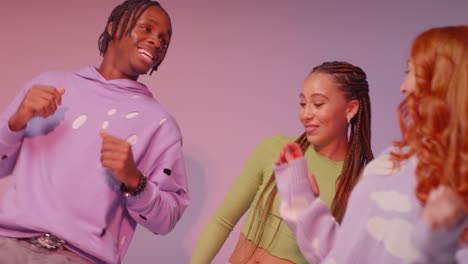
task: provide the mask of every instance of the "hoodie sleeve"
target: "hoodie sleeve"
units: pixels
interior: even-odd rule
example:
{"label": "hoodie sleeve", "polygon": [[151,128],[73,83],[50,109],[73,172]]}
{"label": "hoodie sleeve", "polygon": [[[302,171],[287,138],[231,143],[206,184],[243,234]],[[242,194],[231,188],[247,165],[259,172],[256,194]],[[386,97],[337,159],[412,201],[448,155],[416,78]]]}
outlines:
{"label": "hoodie sleeve", "polygon": [[279,194],[281,199],[280,208],[280,214],[295,236],[300,249],[307,260],[311,263],[320,263],[330,252],[334,244],[339,228],[338,224],[325,203],[314,195],[308,177],[307,163],[304,157],[279,166],[274,166],[275,175]]}
{"label": "hoodie sleeve", "polygon": [[147,185],[143,192],[136,196],[129,196],[127,199],[127,209],[132,218],[137,222],[154,233],[163,235],[169,233],[175,226],[181,217],[184,211],[191,201],[188,192],[187,179],[182,148],[182,140],[179,130],[174,120],[168,121],[157,132],[149,146],[142,161],[138,166],[140,170],[147,178]]}
{"label": "hoodie sleeve", "polygon": [[6,108],[0,116],[0,177],[6,176],[10,174],[15,166],[19,151],[21,147],[24,136],[24,130],[16,132],[10,130],[9,125],[9,120],[16,111],[23,100],[26,93],[33,81],[32,81],[25,86],[25,87],[13,100]]}

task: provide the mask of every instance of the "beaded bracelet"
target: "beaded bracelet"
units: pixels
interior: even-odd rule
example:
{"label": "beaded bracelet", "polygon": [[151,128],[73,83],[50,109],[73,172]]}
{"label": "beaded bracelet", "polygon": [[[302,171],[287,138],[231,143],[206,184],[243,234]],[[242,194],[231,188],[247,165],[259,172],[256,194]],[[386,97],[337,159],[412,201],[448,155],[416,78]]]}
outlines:
{"label": "beaded bracelet", "polygon": [[139,194],[144,191],[145,188],[147,183],[147,179],[145,175],[144,174],[140,172],[139,183],[137,187],[134,192],[129,192],[129,191],[126,186],[122,183],[120,187],[120,191],[124,194],[125,197],[134,196],[138,195]]}

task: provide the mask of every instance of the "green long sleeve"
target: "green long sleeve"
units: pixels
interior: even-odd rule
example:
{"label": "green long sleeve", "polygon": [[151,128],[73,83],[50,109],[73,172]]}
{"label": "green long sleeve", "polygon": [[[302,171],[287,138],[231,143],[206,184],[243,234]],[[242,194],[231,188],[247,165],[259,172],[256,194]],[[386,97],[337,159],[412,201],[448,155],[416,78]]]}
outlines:
{"label": "green long sleeve", "polygon": [[[275,136],[267,139],[258,144],[249,157],[240,175],[236,180],[224,198],[222,202],[203,230],[196,245],[191,258],[191,264],[209,264],[217,254],[234,227],[249,208],[252,209],[256,206],[259,196],[273,173],[272,167],[285,143],[294,141],[293,137]],[[295,263],[306,263],[296,244],[294,236],[285,223],[281,221],[281,217],[279,213],[279,196],[276,196],[266,224],[265,232],[259,246],[267,249],[271,255],[290,260]],[[335,181],[341,172],[342,162],[332,161],[322,156],[310,148],[305,154],[310,170],[316,177],[320,190],[320,198],[330,207],[335,193]],[[248,230],[253,217],[251,209],[242,229],[242,233],[249,239]]]}
{"label": "green long sleeve", "polygon": [[205,227],[197,243],[192,255],[190,264],[201,264],[210,263],[214,258],[237,223],[251,205],[254,198],[258,191],[263,179],[263,172],[266,166],[264,156],[265,151],[270,147],[267,139],[256,147],[247,161],[241,174],[236,180],[226,195],[218,208]]}

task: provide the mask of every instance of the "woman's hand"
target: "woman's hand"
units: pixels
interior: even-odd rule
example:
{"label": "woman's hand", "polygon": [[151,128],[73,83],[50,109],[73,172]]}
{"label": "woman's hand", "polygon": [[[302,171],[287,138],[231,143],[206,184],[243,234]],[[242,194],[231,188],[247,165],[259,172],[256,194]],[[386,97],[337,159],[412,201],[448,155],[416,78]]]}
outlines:
{"label": "woman's hand", "polygon": [[304,156],[300,147],[297,143],[293,142],[285,145],[281,151],[279,156],[276,162],[275,161],[275,165],[280,165],[294,160]]}
{"label": "woman's hand", "polygon": [[[281,151],[277,160],[275,163],[277,166],[288,163],[304,156],[302,151],[300,147],[297,143],[293,142],[285,145]],[[310,181],[313,192],[316,196],[319,196],[319,189],[315,176],[310,173],[309,174],[309,181]]]}

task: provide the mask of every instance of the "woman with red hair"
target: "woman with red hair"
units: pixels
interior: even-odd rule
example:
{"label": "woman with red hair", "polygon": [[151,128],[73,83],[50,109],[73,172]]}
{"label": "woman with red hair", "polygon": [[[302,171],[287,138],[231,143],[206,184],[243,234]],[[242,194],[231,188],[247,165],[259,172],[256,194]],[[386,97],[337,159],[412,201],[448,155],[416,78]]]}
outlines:
{"label": "woman with red hair", "polygon": [[286,144],[275,166],[275,175],[281,199],[280,213],[295,235],[302,253],[312,263],[454,263],[468,263],[468,241],[466,229],[468,224],[468,26],[463,25],[430,29],[419,35],[413,42],[408,63],[408,74],[400,89],[407,96],[400,105],[398,112],[403,137],[365,167],[361,180],[351,193],[345,215],[341,224],[337,223],[327,208],[317,195],[319,190],[315,184],[311,186],[306,164],[301,151],[295,143]]}

